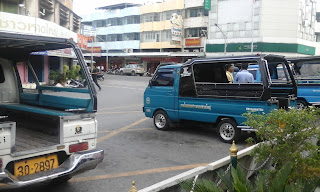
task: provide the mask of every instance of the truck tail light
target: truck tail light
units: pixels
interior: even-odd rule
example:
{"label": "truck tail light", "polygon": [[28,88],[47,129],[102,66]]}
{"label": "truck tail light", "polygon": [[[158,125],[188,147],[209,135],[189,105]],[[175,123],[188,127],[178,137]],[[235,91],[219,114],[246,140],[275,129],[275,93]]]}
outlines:
{"label": "truck tail light", "polygon": [[80,151],[87,150],[88,148],[88,142],[84,142],[82,143],[74,144],[69,146],[69,152],[71,153]]}

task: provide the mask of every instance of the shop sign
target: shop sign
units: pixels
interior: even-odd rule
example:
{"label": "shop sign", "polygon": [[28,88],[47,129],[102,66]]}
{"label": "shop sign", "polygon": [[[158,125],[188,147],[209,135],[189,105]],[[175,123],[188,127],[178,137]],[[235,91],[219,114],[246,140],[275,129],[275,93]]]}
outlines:
{"label": "shop sign", "polygon": [[211,8],[211,0],[204,0],[204,8],[205,10],[209,10],[210,12]]}
{"label": "shop sign", "polygon": [[182,39],[182,34],[183,20],[181,15],[177,15],[175,12],[172,16],[170,21],[172,25],[171,28],[171,34],[172,38],[171,40],[171,44],[176,45],[181,45]]}
{"label": "shop sign", "polygon": [[2,12],[0,12],[0,31],[14,33],[42,36],[53,37],[57,37],[69,39],[73,39],[76,43],[77,41],[77,34],[57,24],[41,19],[33,17],[25,16],[21,15]]}
{"label": "shop sign", "polygon": [[185,46],[201,46],[201,39],[199,38],[195,38],[193,39],[186,39],[185,42]]}
{"label": "shop sign", "polygon": [[92,52],[92,47],[87,47],[87,51],[90,52],[97,53],[101,53],[101,47],[93,47],[93,51]]}
{"label": "shop sign", "polygon": [[88,41],[88,37],[78,34],[78,46],[82,49],[87,49]]}

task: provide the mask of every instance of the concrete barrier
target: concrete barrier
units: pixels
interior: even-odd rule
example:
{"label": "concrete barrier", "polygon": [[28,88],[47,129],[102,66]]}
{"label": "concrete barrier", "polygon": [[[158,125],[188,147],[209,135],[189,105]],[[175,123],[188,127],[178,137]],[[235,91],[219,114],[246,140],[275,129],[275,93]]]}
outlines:
{"label": "concrete barrier", "polygon": [[[212,181],[217,182],[219,179],[217,175],[217,171],[221,170],[225,171],[228,167],[230,163],[230,155],[219,160],[209,164],[207,166],[203,166],[195,168],[175,176],[165,180],[143,189],[139,190],[139,192],[183,192],[180,188],[179,183],[186,180],[195,178],[198,174],[198,178],[211,180]],[[239,163],[244,166],[251,170],[258,166],[253,160],[253,159],[250,155],[251,151],[257,146],[255,145],[248,148],[242,150],[238,152],[238,159]],[[248,178],[254,173],[249,171],[245,171]]]}

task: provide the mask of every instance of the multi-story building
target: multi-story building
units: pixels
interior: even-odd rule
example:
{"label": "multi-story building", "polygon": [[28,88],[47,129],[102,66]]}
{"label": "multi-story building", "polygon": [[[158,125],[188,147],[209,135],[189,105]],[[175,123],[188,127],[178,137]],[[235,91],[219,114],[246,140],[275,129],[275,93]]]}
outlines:
{"label": "multi-story building", "polygon": [[204,46],[206,42],[207,33],[207,29],[209,20],[208,13],[209,15],[209,11],[204,9],[204,0],[185,0],[184,21],[184,51],[187,52],[204,52]]}
{"label": "multi-story building", "polygon": [[172,43],[172,34],[171,30],[172,24],[170,21],[173,14],[177,14],[178,16],[182,16],[184,9],[184,0],[170,0],[172,1],[167,1],[160,3],[147,4],[141,7],[141,39],[140,50],[148,52],[163,52],[182,51],[183,46],[181,41],[176,44]]}
{"label": "multi-story building", "polygon": [[[21,33],[35,35],[54,37],[60,37],[69,39],[71,38],[75,41],[77,41],[77,34],[80,30],[81,18],[73,12],[72,7],[73,0],[0,0],[0,31],[15,33]],[[71,65],[73,62],[73,56],[70,49],[70,53],[66,53],[63,58],[58,52],[54,53],[41,52],[39,55],[31,55],[30,58],[31,62],[40,63],[43,61],[43,65],[33,65],[40,82],[47,82],[49,81],[48,77],[50,70],[62,70],[63,65]],[[26,63],[19,63],[17,66],[23,85],[33,81]]]}
{"label": "multi-story building", "polygon": [[[268,53],[279,54],[289,56],[315,55],[315,32],[316,4],[315,0],[251,0],[211,0],[211,10],[209,13],[209,38],[207,42],[207,56],[213,56],[224,55],[225,41],[227,45],[226,54],[228,55],[251,54],[251,47],[253,47],[253,53]],[[250,45],[253,41],[253,46]]]}
{"label": "multi-story building", "polygon": [[[88,44],[88,47],[97,47],[101,47],[102,53],[109,56],[124,56],[120,53],[128,53],[139,52],[140,46],[140,4],[128,3],[122,3],[118,4],[114,4],[107,6],[97,8],[94,12],[83,16],[83,25],[88,25],[92,26],[96,28],[96,42]],[[125,63],[135,62],[136,59],[128,57],[110,57],[110,61],[111,65],[108,67],[118,67]],[[105,63],[107,60],[100,58],[96,58],[99,65],[103,65],[107,67]]]}

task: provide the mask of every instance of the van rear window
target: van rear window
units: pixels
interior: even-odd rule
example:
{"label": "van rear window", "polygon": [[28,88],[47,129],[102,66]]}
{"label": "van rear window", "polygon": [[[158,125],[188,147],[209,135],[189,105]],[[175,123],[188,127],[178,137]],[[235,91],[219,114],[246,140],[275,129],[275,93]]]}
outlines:
{"label": "van rear window", "polygon": [[156,77],[153,81],[153,86],[173,86],[174,82],[174,76],[173,72],[159,72]]}

